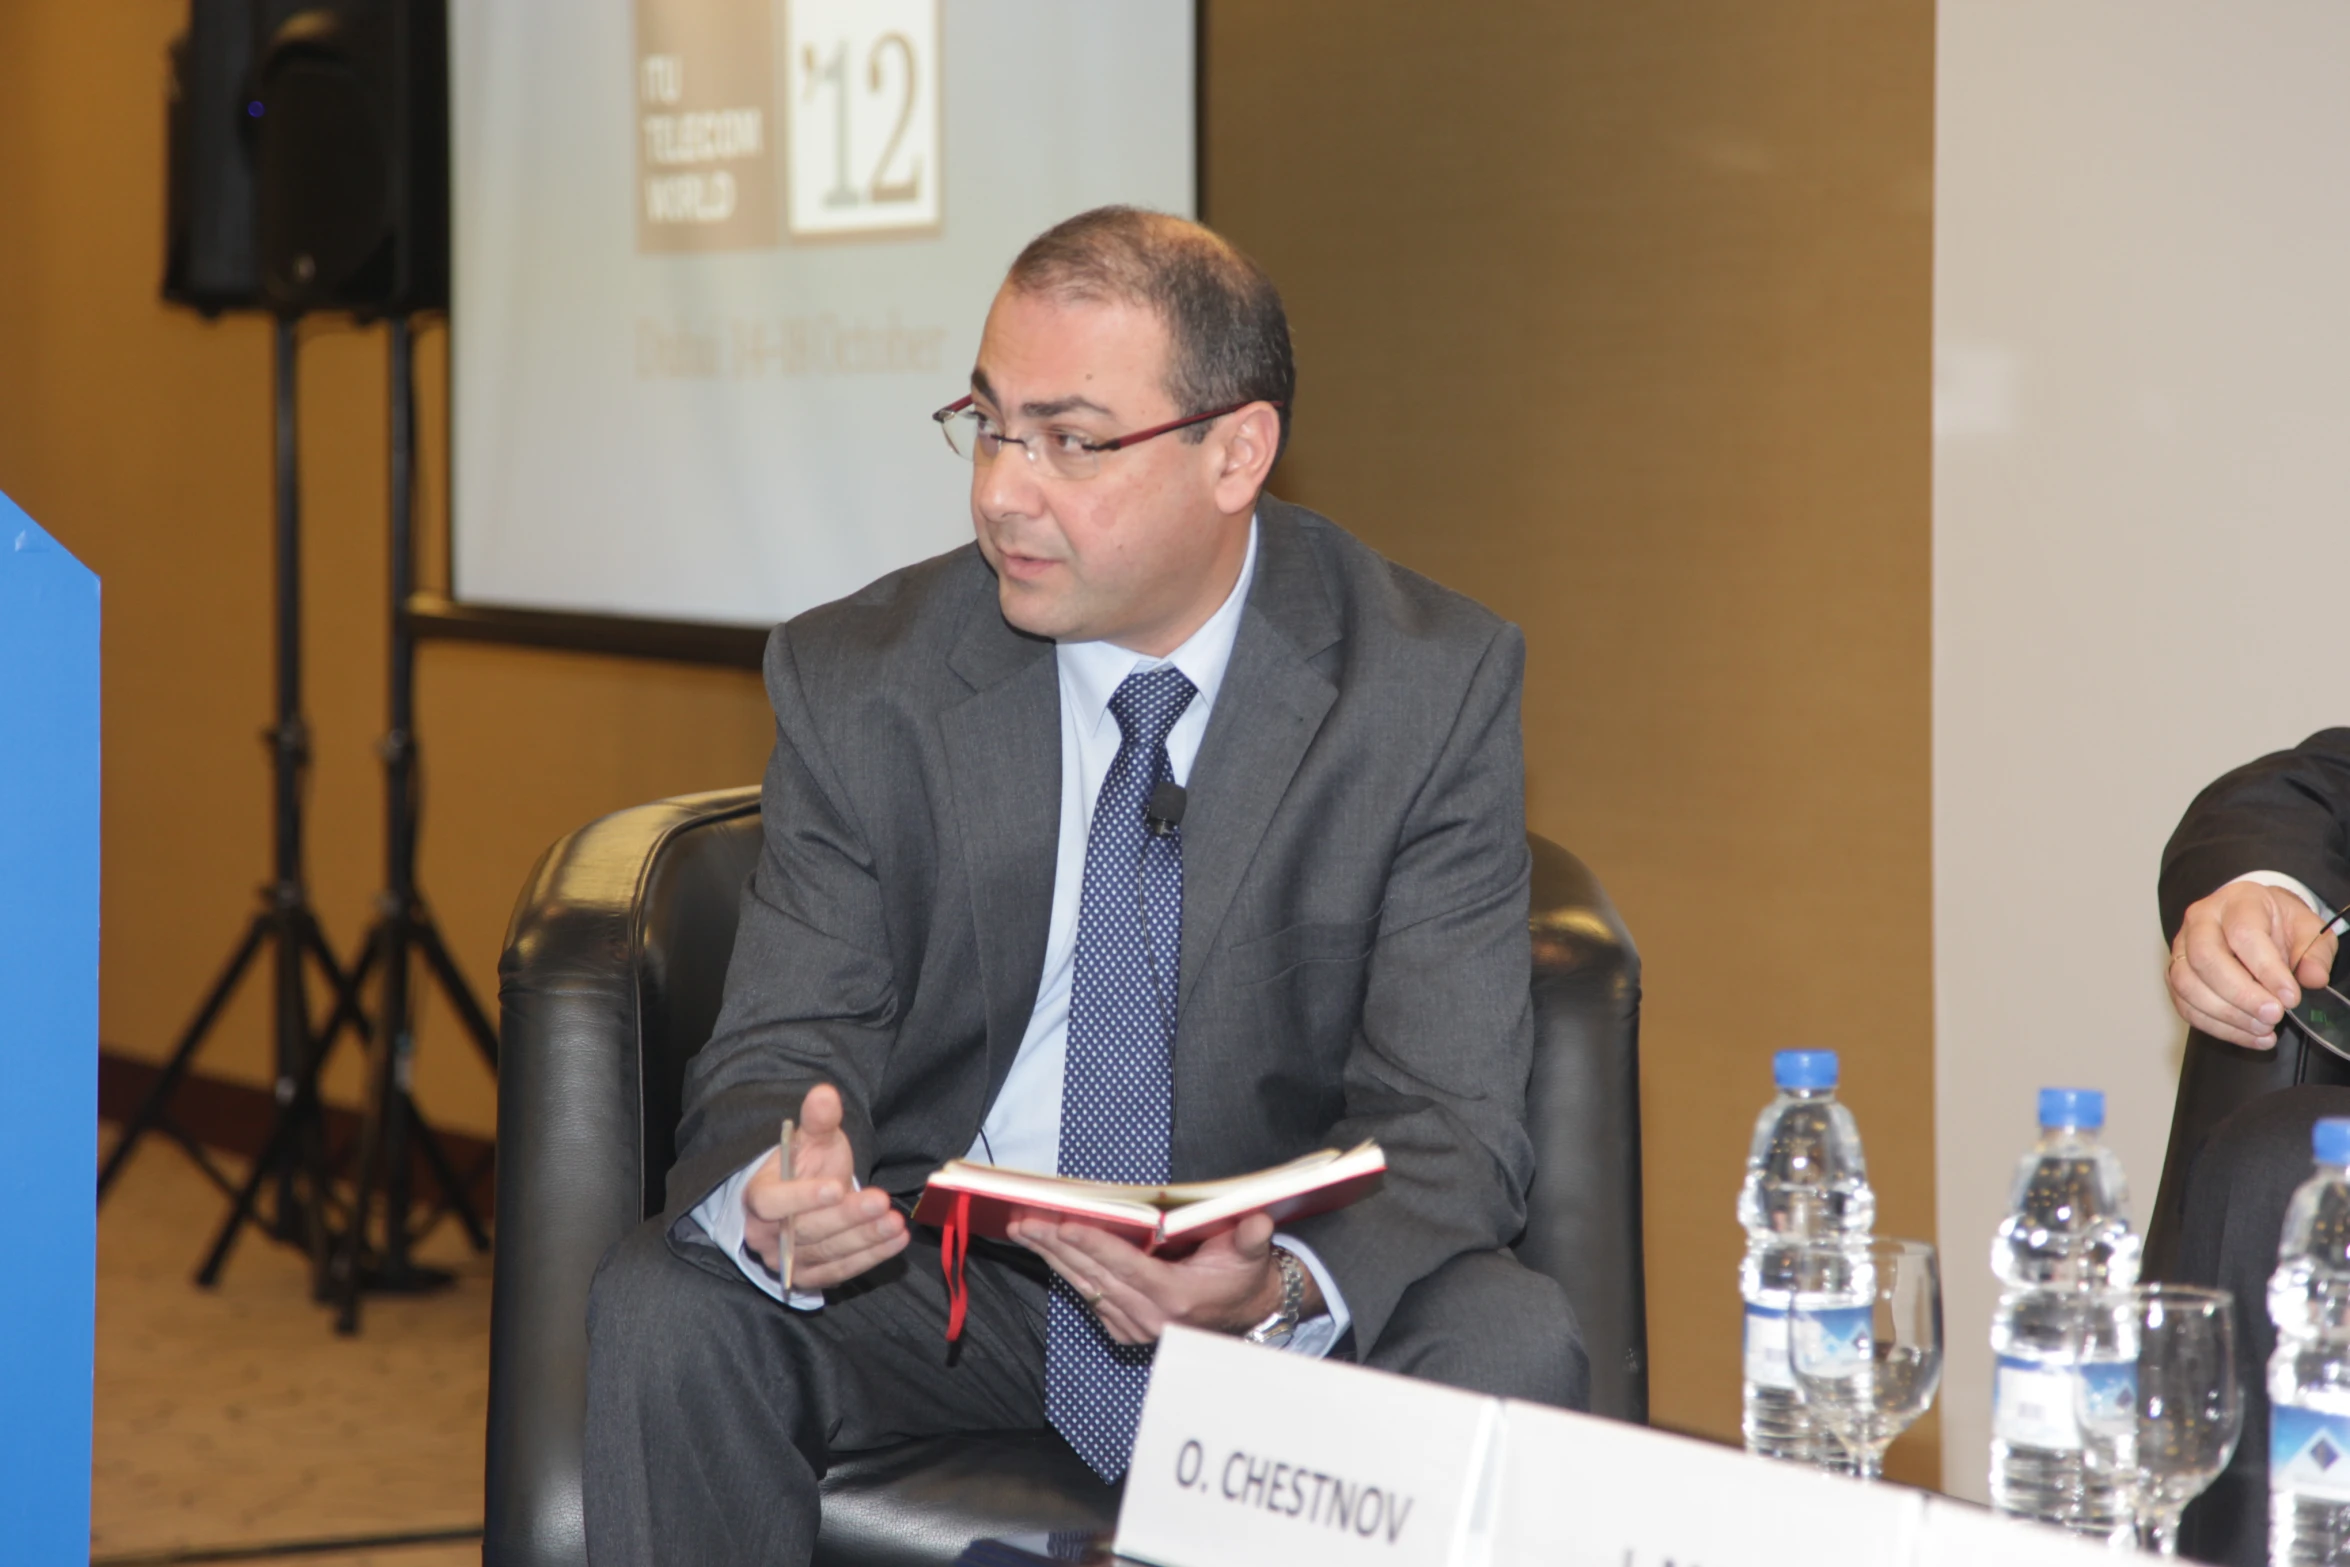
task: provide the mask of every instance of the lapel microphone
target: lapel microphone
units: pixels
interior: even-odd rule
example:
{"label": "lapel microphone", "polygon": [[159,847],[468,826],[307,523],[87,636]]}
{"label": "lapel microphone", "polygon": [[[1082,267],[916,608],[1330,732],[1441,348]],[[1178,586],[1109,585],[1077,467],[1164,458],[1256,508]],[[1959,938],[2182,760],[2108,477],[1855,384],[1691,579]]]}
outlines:
{"label": "lapel microphone", "polygon": [[1147,827],[1152,836],[1165,837],[1179,827],[1184,817],[1187,804],[1186,790],[1170,780],[1158,783],[1151,792],[1144,809]]}

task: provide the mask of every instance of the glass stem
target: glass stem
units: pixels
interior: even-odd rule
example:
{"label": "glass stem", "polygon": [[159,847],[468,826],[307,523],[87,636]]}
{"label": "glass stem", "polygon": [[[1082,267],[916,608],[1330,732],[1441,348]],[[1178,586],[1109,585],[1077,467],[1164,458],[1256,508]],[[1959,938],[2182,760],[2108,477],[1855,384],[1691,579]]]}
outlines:
{"label": "glass stem", "polygon": [[1884,1448],[1876,1446],[1866,1446],[1854,1453],[1857,1478],[1865,1482],[1875,1483],[1882,1480]]}
{"label": "glass stem", "polygon": [[2148,1519],[2145,1532],[2148,1538],[2143,1542],[2165,1557],[2176,1557],[2183,1509],[2172,1508],[2157,1512]]}

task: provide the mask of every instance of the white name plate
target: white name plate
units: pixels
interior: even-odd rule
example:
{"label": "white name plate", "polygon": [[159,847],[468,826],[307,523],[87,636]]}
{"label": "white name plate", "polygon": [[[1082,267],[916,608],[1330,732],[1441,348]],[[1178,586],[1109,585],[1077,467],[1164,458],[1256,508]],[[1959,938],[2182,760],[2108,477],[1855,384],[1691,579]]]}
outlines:
{"label": "white name plate", "polygon": [[2115,1552],[2057,1529],[1999,1518],[1982,1509],[1892,1484],[1864,1484],[1683,1437],[1513,1401],[1506,1404],[1494,1442],[1494,1491],[1489,1561],[1495,1567],[1818,1567],[1822,1563],[1869,1563],[1900,1567],[2114,1567]]}
{"label": "white name plate", "polygon": [[1901,1486],[1864,1484],[1684,1437],[1515,1401],[1506,1403],[1496,1446],[1497,1483],[1491,1544],[1493,1567],[1817,1567],[1822,1563],[1902,1565],[1911,1562],[1922,1524],[1925,1496]]}
{"label": "white name plate", "polygon": [[1378,1564],[1382,1567],[1447,1567],[1464,1559],[1471,1506],[1501,1406],[1497,1401],[1342,1363],[1313,1360],[1198,1331],[1170,1329],[1160,1342],[1120,1512],[1116,1553],[1169,1567],[1296,1567],[1297,1562]]}
{"label": "white name plate", "polygon": [[2113,1567],[2118,1553],[2102,1545],[2056,1528],[1999,1517],[1982,1508],[1935,1497],[1925,1499],[1924,1523],[1914,1567],[2058,1567]]}

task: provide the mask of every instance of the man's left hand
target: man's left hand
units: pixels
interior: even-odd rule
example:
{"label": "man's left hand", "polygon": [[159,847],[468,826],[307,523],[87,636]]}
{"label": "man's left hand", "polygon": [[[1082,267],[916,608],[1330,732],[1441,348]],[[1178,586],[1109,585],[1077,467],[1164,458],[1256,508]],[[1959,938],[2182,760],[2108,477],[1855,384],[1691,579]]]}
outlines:
{"label": "man's left hand", "polygon": [[2335,956],[2336,938],[2325,932],[2326,922],[2289,890],[2249,880],[2237,880],[2190,905],[2174,942],[2165,977],[2176,1012],[2190,1025],[2229,1043],[2261,1050],[2273,1049],[2285,1010],[2302,1002],[2303,987],[2325,984]]}
{"label": "man's left hand", "polygon": [[[1154,1343],[1170,1323],[1233,1334],[1244,1333],[1279,1306],[1282,1280],[1272,1255],[1273,1221],[1253,1214],[1232,1230],[1210,1238],[1178,1262],[1154,1258],[1109,1232],[1078,1221],[1059,1221],[1031,1216],[1009,1226],[1009,1237],[1043,1257],[1090,1305],[1113,1339],[1128,1344]],[[1301,1321],[1323,1314],[1327,1306],[1309,1273]]]}

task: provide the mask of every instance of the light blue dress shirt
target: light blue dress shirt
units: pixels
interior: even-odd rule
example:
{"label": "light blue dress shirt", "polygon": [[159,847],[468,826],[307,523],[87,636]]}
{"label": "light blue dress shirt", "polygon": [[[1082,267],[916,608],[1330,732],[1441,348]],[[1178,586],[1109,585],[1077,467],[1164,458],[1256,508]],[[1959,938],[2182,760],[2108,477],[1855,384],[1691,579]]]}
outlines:
{"label": "light blue dress shirt", "polygon": [[[1197,690],[1166,742],[1174,779],[1185,785],[1205,733],[1235,643],[1257,557],[1257,526],[1252,522],[1247,552],[1236,585],[1214,615],[1165,659],[1155,659],[1106,642],[1062,643],[1056,647],[1061,722],[1062,791],[1055,880],[1042,976],[1027,1032],[967,1158],[975,1161],[1051,1173],[1057,1168],[1068,1018],[1082,878],[1094,804],[1123,737],[1107,703],[1128,675],[1172,663]],[[756,1286],[802,1310],[821,1307],[821,1292],[785,1291],[744,1242],[742,1192],[763,1158],[744,1167],[694,1209],[692,1217]],[[1334,1281],[1307,1244],[1283,1234],[1276,1240],[1304,1263],[1321,1289],[1327,1312],[1301,1324],[1288,1348],[1312,1356],[1326,1355],[1352,1320]]]}

